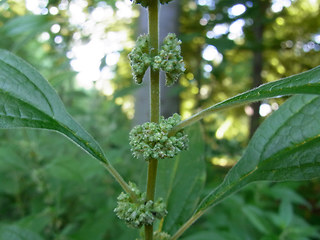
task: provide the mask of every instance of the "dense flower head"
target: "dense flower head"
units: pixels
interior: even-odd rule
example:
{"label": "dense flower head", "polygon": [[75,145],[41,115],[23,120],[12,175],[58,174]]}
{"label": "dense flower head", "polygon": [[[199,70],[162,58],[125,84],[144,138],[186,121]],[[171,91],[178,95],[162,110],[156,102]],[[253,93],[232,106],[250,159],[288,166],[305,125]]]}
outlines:
{"label": "dense flower head", "polygon": [[150,40],[148,35],[140,35],[137,40],[135,48],[129,53],[130,64],[132,69],[132,74],[135,82],[138,84],[142,83],[143,76],[150,65],[151,63],[151,58],[149,53],[150,51]]}
{"label": "dense flower head", "polygon": [[[175,34],[173,33],[169,33],[165,39],[164,38],[163,44],[160,50],[159,55],[161,62],[160,66],[163,71],[166,72],[166,84],[167,86],[171,86],[173,84],[178,80],[180,76],[185,70],[183,59],[181,55],[181,40],[178,40]],[[153,67],[158,67],[154,65],[153,65]]]}
{"label": "dense flower head", "polygon": [[135,193],[137,197],[137,201],[134,202],[127,193],[122,193],[118,196],[117,200],[118,206],[114,210],[114,211],[118,217],[126,222],[130,226],[135,228],[139,228],[145,225],[151,225],[156,219],[160,219],[164,217],[167,213],[165,205],[162,198],[160,198],[156,201],[146,200],[146,193],[142,193],[137,187],[134,183],[129,183],[131,190]]}
{"label": "dense flower head", "polygon": [[132,152],[134,157],[138,158],[142,158],[148,160],[151,158],[157,159],[172,158],[179,153],[179,152],[188,148],[188,138],[186,134],[182,130],[178,132],[173,136],[168,136],[169,132],[181,121],[181,117],[177,114],[175,114],[167,119],[162,116],[159,123],[149,122],[137,126],[132,129],[129,136],[130,143]]}

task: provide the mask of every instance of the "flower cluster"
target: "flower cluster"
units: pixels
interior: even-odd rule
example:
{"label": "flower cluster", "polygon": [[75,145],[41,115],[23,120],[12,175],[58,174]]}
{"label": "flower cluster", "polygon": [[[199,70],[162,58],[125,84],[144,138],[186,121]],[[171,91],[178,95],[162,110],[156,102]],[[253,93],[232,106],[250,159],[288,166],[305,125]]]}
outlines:
{"label": "flower cluster", "polygon": [[180,76],[185,70],[183,59],[181,55],[181,41],[177,39],[176,35],[173,33],[169,33],[164,40],[158,56],[156,56],[152,64],[153,68],[157,70],[161,68],[166,74],[166,84],[167,86],[171,86],[173,84],[178,80]]}
{"label": "flower cluster", "polygon": [[[153,233],[153,239],[156,240],[170,240],[171,236],[165,232],[159,232],[157,231]],[[144,231],[139,235],[143,238],[137,239],[135,240],[143,240],[145,239],[144,232]]]}
{"label": "flower cluster", "polygon": [[142,158],[148,160],[151,158],[158,159],[171,158],[178,154],[179,152],[188,148],[188,138],[186,134],[182,130],[178,132],[173,136],[168,136],[168,134],[172,129],[175,126],[181,121],[181,117],[177,114],[175,114],[167,119],[165,119],[162,116],[159,124],[152,122],[148,122],[142,125],[135,126],[131,131],[129,135],[129,138],[132,152],[134,157],[138,158]]}
{"label": "flower cluster", "polygon": [[163,70],[166,74],[166,85],[170,86],[178,80],[180,76],[185,70],[183,59],[181,55],[181,41],[177,39],[175,33],[169,33],[165,39],[161,48],[158,55],[153,58],[151,57],[150,52],[151,52],[150,39],[148,35],[142,35],[138,37],[137,41],[136,46],[129,55],[130,63],[132,70],[132,74],[135,81],[138,84],[142,83],[143,77],[150,64],[154,70]]}
{"label": "flower cluster", "polygon": [[154,202],[150,200],[148,202],[146,199],[146,193],[141,193],[135,184],[129,183],[131,190],[135,193],[137,197],[137,201],[133,203],[133,201],[128,194],[122,192],[117,199],[118,201],[118,206],[114,210],[114,211],[118,217],[126,222],[130,226],[135,228],[139,228],[145,225],[151,225],[156,219],[160,219],[164,217],[167,213],[165,205],[161,198]]}
{"label": "flower cluster", "polygon": [[147,70],[151,63],[150,50],[150,40],[148,35],[142,35],[140,36],[139,36],[136,42],[136,47],[131,51],[129,55],[130,63],[132,69],[132,73],[134,80],[137,84],[141,84],[144,75],[146,70]]}

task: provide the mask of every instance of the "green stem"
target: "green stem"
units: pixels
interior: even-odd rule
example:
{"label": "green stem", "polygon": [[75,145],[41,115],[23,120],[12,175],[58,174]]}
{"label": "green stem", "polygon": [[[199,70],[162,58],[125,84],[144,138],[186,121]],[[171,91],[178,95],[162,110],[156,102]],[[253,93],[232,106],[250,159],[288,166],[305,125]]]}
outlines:
{"label": "green stem", "polygon": [[127,194],[129,194],[129,195],[134,202],[137,202],[137,198],[135,194],[131,189],[129,186],[122,177],[113,166],[109,163],[103,162],[103,164],[104,166],[115,179],[120,185]]}
{"label": "green stem", "polygon": [[[159,78],[159,71],[156,71],[151,68],[150,73],[150,92],[151,102],[150,106],[151,116],[151,121],[154,122],[158,123],[159,122],[160,112],[160,101]],[[159,46],[158,39],[158,0],[152,0],[150,1],[149,12],[149,30],[150,42],[152,50],[151,55],[153,57],[157,55]]]}
{"label": "green stem", "polygon": [[200,211],[198,212],[189,219],[178,231],[172,236],[170,240],[175,240],[179,238],[195,221],[205,213],[205,211]]}
{"label": "green stem", "polygon": [[[155,190],[156,180],[157,172],[157,168],[158,160],[153,158],[149,160],[148,170],[147,189],[147,200],[154,200]],[[144,239],[152,240],[153,236],[153,225],[145,225],[145,234],[146,238]]]}
{"label": "green stem", "polygon": [[148,169],[148,173],[147,190],[147,200],[154,200],[155,188],[156,180],[157,170],[157,166],[158,162],[157,159],[150,158],[152,159],[149,160]]}
{"label": "green stem", "polygon": [[[150,72],[150,102],[151,122],[159,123],[160,113],[160,101],[159,78],[159,71],[154,71],[151,67]],[[148,9],[149,19],[149,32],[151,48],[152,48],[151,55],[153,57],[157,55],[159,46],[158,37],[158,10],[159,0],[150,0]],[[147,192],[147,200],[151,200],[154,201],[155,188],[156,184],[157,167],[158,161],[157,159],[150,159],[148,167]],[[153,225],[145,225],[145,240],[153,240]]]}

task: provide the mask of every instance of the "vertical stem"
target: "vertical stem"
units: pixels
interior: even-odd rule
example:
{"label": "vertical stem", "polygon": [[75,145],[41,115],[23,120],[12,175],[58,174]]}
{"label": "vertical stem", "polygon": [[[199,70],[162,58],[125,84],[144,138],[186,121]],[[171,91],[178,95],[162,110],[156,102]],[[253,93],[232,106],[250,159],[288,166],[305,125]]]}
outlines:
{"label": "vertical stem", "polygon": [[[160,102],[159,79],[159,71],[154,71],[151,67],[150,74],[150,109],[151,115],[150,117],[152,122],[158,123],[160,115]],[[152,50],[151,55],[154,56],[158,54],[158,4],[159,0],[150,0],[148,9],[149,19],[149,33],[151,46]],[[147,189],[147,200],[151,200],[154,201],[154,199],[156,180],[157,168],[158,160],[153,158],[149,160],[148,170]],[[153,240],[153,225],[145,225],[145,240]]]}
{"label": "vertical stem", "polygon": [[[151,110],[150,108],[151,116],[151,121],[154,122],[158,123],[159,122],[160,112],[160,101],[159,80],[159,71],[154,71],[151,67],[150,74],[150,82],[151,80],[150,88],[151,106],[150,104]],[[158,27],[159,29],[158,22],[158,0],[150,0],[150,4],[148,9],[149,11],[149,32],[150,40],[152,51],[151,53],[152,57],[156,56],[158,53]]]}
{"label": "vertical stem", "polygon": [[[147,189],[147,200],[151,200],[154,201],[155,188],[156,182],[157,168],[158,160],[156,159],[151,158],[149,161],[148,170]],[[145,225],[145,240],[152,240],[153,238],[153,225]]]}

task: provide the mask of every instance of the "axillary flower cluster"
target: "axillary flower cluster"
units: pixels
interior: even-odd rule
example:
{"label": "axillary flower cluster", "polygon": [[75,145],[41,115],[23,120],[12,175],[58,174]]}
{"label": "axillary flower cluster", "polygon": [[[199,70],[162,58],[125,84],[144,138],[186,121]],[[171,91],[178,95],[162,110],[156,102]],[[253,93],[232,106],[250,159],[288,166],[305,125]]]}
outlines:
{"label": "axillary flower cluster", "polygon": [[167,119],[161,116],[160,123],[148,122],[142,125],[139,125],[133,128],[130,133],[129,136],[130,143],[133,156],[137,158],[141,158],[145,160],[149,160],[151,158],[157,159],[172,158],[179,153],[179,152],[188,148],[188,138],[183,130],[178,132],[173,136],[168,135],[172,128],[178,124],[182,120],[178,114],[175,114]]}
{"label": "axillary flower cluster", "polygon": [[150,40],[148,35],[142,35],[138,37],[135,48],[131,52],[129,55],[130,63],[132,70],[132,74],[134,79],[137,84],[141,84],[144,75],[149,66],[154,70],[163,70],[166,74],[166,86],[170,86],[178,80],[180,76],[185,70],[183,59],[181,55],[181,41],[177,39],[175,33],[169,33],[164,40],[158,55],[152,57],[151,54],[152,49],[150,45]]}
{"label": "axillary flower cluster", "polygon": [[160,198],[156,201],[146,200],[146,193],[141,193],[135,184],[129,183],[131,189],[135,194],[138,199],[134,202],[127,193],[121,193],[117,199],[118,201],[118,206],[114,210],[114,211],[118,217],[126,222],[130,226],[135,228],[139,228],[145,225],[151,225],[156,219],[160,219],[164,217],[167,213],[165,205],[162,199]]}

